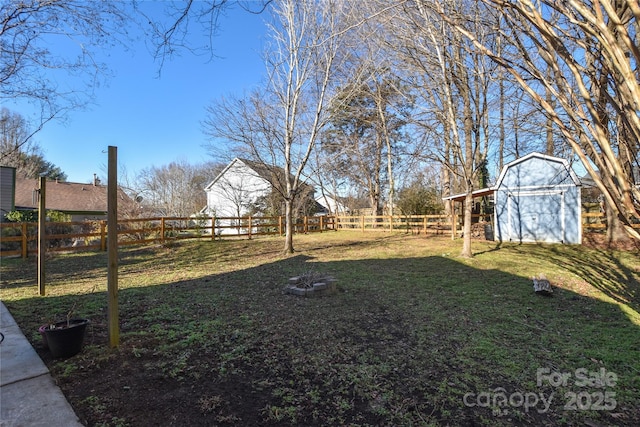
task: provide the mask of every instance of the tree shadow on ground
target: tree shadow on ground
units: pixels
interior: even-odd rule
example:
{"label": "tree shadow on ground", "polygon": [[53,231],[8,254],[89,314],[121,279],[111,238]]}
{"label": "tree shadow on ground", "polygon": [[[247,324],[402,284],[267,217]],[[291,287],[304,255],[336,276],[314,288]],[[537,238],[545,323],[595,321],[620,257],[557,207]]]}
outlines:
{"label": "tree shadow on ground", "polygon": [[[7,305],[36,347],[83,421],[88,425],[107,425],[122,421],[134,425],[459,425],[554,425],[568,421],[578,423],[593,421],[635,426],[640,420],[637,378],[628,372],[638,372],[640,331],[616,306],[559,289],[551,299],[533,294],[529,279],[500,271],[478,269],[443,256],[322,262],[310,256],[299,255],[231,272],[213,273],[197,279],[119,290],[121,341],[119,349],[107,349],[106,294],[82,295],[76,310],[92,321],[84,352],[68,360],[53,360],[39,344],[36,332],[39,320],[47,311],[77,303],[79,296],[61,296],[10,301]],[[572,375],[580,367],[592,372],[602,368],[619,375],[616,419],[607,411],[566,411],[565,392],[599,392],[598,388],[554,387],[544,380],[538,383],[537,369]],[[282,293],[289,277],[311,270],[337,278],[337,293],[301,298]],[[540,401],[526,409],[518,398],[530,393],[557,397],[547,412]],[[582,273],[597,274],[612,282],[620,277],[608,277],[600,267],[591,266]],[[514,401],[496,400],[502,395]],[[597,257],[592,262],[612,261]],[[622,275],[634,275],[621,268]]]}
{"label": "tree shadow on ground", "polygon": [[545,247],[543,251],[531,251],[530,246],[521,250],[523,256],[533,256],[545,261],[550,261],[576,275],[595,288],[601,291],[616,302],[627,306],[636,312],[640,314],[640,269],[634,269],[620,260],[621,253],[617,251],[605,250],[585,249],[579,246],[570,247],[549,245]]}

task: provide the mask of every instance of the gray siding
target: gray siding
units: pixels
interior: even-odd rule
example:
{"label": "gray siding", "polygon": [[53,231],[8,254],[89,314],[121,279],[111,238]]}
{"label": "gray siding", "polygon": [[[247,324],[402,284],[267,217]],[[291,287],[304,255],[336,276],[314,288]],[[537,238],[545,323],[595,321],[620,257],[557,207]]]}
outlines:
{"label": "gray siding", "polygon": [[16,170],[12,167],[0,166],[0,221],[3,221],[7,213],[15,209],[15,176]]}

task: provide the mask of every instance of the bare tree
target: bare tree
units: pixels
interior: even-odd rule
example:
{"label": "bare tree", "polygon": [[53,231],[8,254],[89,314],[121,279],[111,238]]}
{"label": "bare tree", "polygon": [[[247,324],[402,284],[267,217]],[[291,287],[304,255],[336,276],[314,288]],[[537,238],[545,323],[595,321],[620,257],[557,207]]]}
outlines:
{"label": "bare tree", "polygon": [[537,2],[526,0],[509,1],[499,0],[481,0],[501,13],[508,27],[503,33],[508,43],[515,48],[518,56],[515,60],[500,54],[459,21],[453,20],[437,2],[432,3],[448,23],[509,72],[532,98],[542,107],[546,115],[560,131],[601,191],[607,206],[622,224],[628,235],[640,240],[640,234],[632,228],[633,223],[640,221],[640,191],[634,178],[633,168],[639,166],[640,116],[640,90],[638,68],[640,61],[640,50],[637,37],[640,9],[636,0],[602,0],[595,2],[542,0]]}
{"label": "bare tree", "polygon": [[206,204],[206,196],[204,188],[216,174],[218,166],[207,163],[200,165],[192,165],[182,160],[173,162],[164,166],[147,168],[140,172],[135,187],[135,193],[143,197],[143,205],[148,210],[159,216],[172,216],[185,217],[199,212]]}
{"label": "bare tree", "polygon": [[310,182],[318,189],[320,204],[327,208],[328,214],[345,214],[331,201],[339,199],[342,194],[346,191],[349,185],[343,173],[336,168],[337,158],[329,155],[321,150],[314,150],[308,165],[311,172],[308,174]]}
{"label": "bare tree", "polygon": [[[489,124],[489,106],[496,102],[491,98],[496,92],[491,90],[495,80],[495,65],[482,56],[469,42],[448,27],[440,16],[431,9],[427,3],[420,0],[406,4],[397,16],[395,24],[398,50],[403,62],[416,71],[414,90],[418,98],[414,123],[425,137],[418,154],[428,160],[435,160],[441,163],[447,172],[443,178],[447,192],[465,194],[462,256],[471,257],[471,224],[473,204],[473,191],[481,186],[481,179],[485,173],[490,143],[493,139]],[[448,13],[472,26],[478,37],[492,42],[490,28],[485,25],[486,17],[482,10],[463,0],[455,0],[440,5]]]}
{"label": "bare tree", "polygon": [[223,138],[237,144],[236,149],[244,151],[244,156],[267,165],[281,167],[284,171],[284,183],[280,190],[285,203],[286,230],[284,252],[293,253],[294,202],[304,183],[303,172],[316,145],[320,131],[328,120],[327,106],[337,65],[343,59],[340,55],[345,45],[348,31],[341,19],[347,3],[340,1],[280,0],[274,2],[272,12],[275,19],[270,26],[271,45],[266,53],[268,83],[266,87],[243,99],[222,100],[209,108],[209,118],[205,123],[205,131],[212,137]]}
{"label": "bare tree", "polygon": [[[147,35],[151,41],[153,47],[152,52],[154,59],[160,62],[160,70],[165,61],[180,55],[184,51],[199,55],[203,54],[211,57],[215,56],[215,44],[214,39],[218,32],[218,20],[225,10],[236,6],[242,8],[248,13],[259,14],[264,12],[273,0],[212,0],[206,1],[186,0],[181,2],[165,2],[163,17],[151,16],[144,10],[144,3],[136,5],[137,11],[143,15],[148,22]],[[201,33],[207,42],[200,45],[194,45],[190,36],[196,31]]]}
{"label": "bare tree", "polygon": [[[24,142],[30,140],[30,131],[27,123],[23,116],[6,108],[0,109],[0,164],[20,169],[23,163],[24,157],[38,152],[37,144]],[[25,175],[31,175],[28,171]]]}
{"label": "bare tree", "polygon": [[272,92],[284,114],[280,116],[279,139],[286,183],[286,188],[284,193],[286,230],[284,252],[293,254],[293,203],[302,183],[302,173],[318,140],[319,133],[328,120],[327,107],[336,67],[341,58],[339,56],[347,35],[343,20],[346,3],[327,0],[316,1],[282,0],[275,5],[274,11],[277,21],[271,28],[274,45],[268,61],[269,78]]}
{"label": "bare tree", "polygon": [[45,160],[40,147],[30,136],[32,133],[27,122],[22,115],[11,111],[3,107],[0,110],[0,165],[14,167],[18,175],[25,178],[30,178],[34,179],[40,176],[44,176],[53,180],[66,181],[67,176],[60,168]]}
{"label": "bare tree", "polygon": [[[32,125],[33,132],[25,135],[20,144],[24,144],[50,120],[64,116],[66,111],[87,105],[98,82],[105,77],[106,66],[97,59],[96,53],[126,39],[126,27],[132,23],[126,12],[127,2],[89,2],[81,0],[29,0],[19,1],[10,0],[0,3],[0,100],[26,101],[34,104],[41,113]],[[61,85],[58,78],[61,74],[74,76],[73,86]],[[54,46],[66,46],[65,50],[53,50]]]}

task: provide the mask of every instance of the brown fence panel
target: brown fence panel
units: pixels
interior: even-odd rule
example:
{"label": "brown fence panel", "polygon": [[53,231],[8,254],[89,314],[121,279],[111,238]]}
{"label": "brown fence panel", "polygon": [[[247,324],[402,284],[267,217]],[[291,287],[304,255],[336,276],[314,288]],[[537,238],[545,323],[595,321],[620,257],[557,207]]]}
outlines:
{"label": "brown fence panel", "polygon": [[337,230],[368,231],[398,231],[411,232],[415,234],[421,233],[442,234],[447,231],[451,231],[451,221],[450,216],[444,215],[424,215],[376,216],[371,215],[369,216],[332,216],[333,228]]}
{"label": "brown fence panel", "polygon": [[[284,235],[284,222],[282,217],[158,217],[152,218],[120,219],[117,225],[118,245],[150,244],[172,240],[202,238],[212,239],[221,238],[251,238],[255,236]],[[106,250],[107,221],[88,221],[86,222],[48,222],[46,228],[47,251],[57,251]],[[37,223],[0,223],[0,256],[26,256],[37,253]],[[301,233],[320,232],[333,229],[335,222],[331,217],[308,217],[297,220],[294,232]]]}
{"label": "brown fence panel", "polygon": [[[162,243],[168,240],[203,238],[212,239],[235,238],[252,238],[257,236],[284,235],[284,217],[157,217],[157,218],[118,219],[118,245]],[[451,217],[446,215],[413,215],[379,216],[370,215],[366,216],[314,216],[299,218],[294,225],[294,233],[312,233],[333,230],[400,232],[416,234],[449,234],[451,230]],[[47,222],[47,251],[63,251],[106,250],[106,221],[89,221],[85,222]],[[26,256],[37,253],[37,223],[0,223],[0,256]],[[606,229],[605,215],[601,213],[583,213],[583,231]],[[474,222],[485,221],[492,223],[492,217],[485,215],[474,215]],[[456,233],[462,228],[462,215],[456,215]],[[640,224],[635,224],[634,228],[640,229]]]}

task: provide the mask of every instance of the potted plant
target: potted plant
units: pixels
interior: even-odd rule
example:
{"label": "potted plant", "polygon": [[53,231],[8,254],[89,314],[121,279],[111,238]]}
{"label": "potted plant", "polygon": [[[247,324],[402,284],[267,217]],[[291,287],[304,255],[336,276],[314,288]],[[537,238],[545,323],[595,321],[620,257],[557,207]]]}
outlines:
{"label": "potted plant", "polygon": [[40,326],[39,331],[42,336],[44,347],[49,349],[54,358],[67,358],[79,353],[83,345],[86,328],[90,322],[88,319],[76,318],[72,318],[73,308],[67,315],[66,321],[53,322]]}

